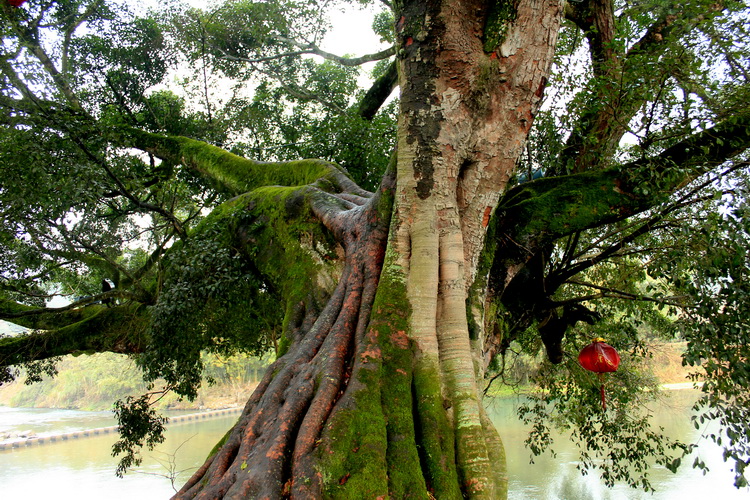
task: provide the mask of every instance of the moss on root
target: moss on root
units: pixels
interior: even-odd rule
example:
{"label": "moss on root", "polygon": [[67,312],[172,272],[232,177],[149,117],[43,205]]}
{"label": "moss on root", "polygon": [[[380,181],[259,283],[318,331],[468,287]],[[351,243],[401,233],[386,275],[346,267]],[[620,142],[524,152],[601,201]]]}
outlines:
{"label": "moss on root", "polygon": [[437,359],[423,359],[416,361],[414,371],[414,383],[415,403],[418,413],[418,436],[421,446],[420,453],[425,473],[428,479],[430,490],[434,492],[436,498],[444,499],[461,499],[462,495],[459,488],[457,471],[455,465],[455,443],[453,427],[448,420],[443,404],[439,372],[437,366]]}
{"label": "moss on root", "polygon": [[417,440],[414,422],[413,393],[413,347],[408,335],[408,322],[409,312],[407,306],[405,281],[402,273],[394,266],[391,258],[382,274],[371,325],[371,335],[374,335],[382,353],[381,381],[381,401],[387,424],[387,468],[389,483],[389,492],[392,498],[427,498],[427,486],[423,475],[417,448]]}
{"label": "moss on root", "polygon": [[318,467],[323,489],[323,498],[354,499],[386,497],[388,493],[388,480],[386,472],[386,453],[387,443],[386,424],[380,401],[378,368],[369,368],[360,371],[355,383],[362,386],[357,389],[351,400],[330,419],[323,431],[322,444],[318,450],[320,461]]}
{"label": "moss on root", "polygon": [[366,339],[356,355],[356,367],[349,383],[348,400],[340,402],[340,407],[325,428],[319,452],[319,472],[323,482],[324,497],[340,499],[383,498],[461,498],[453,457],[453,432],[443,409],[438,373],[419,363],[415,364],[413,344],[409,338],[405,277],[387,254]]}
{"label": "moss on root", "polygon": [[211,459],[224,445],[228,440],[236,424],[230,427],[223,437],[219,440],[206,457],[206,461]]}

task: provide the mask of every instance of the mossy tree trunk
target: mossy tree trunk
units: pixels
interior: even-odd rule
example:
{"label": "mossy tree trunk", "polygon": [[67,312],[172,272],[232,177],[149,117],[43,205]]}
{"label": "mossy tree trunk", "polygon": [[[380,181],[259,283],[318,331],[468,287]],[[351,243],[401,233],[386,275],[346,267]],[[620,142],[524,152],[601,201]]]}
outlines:
{"label": "mossy tree trunk", "polygon": [[[474,281],[490,215],[507,183],[530,128],[544,88],[562,12],[559,2],[521,2],[516,9],[478,2],[405,2],[397,12],[401,106],[395,185],[386,180],[380,192],[335,230],[347,256],[339,283],[321,312],[309,310],[301,317],[304,333],[272,368],[225,444],[178,494],[178,498],[277,498],[288,495],[298,498],[503,498],[508,494],[504,455],[499,437],[484,413],[476,381],[483,371],[481,326],[470,338],[466,306],[470,286]],[[502,25],[506,38],[489,42],[483,34]]]}

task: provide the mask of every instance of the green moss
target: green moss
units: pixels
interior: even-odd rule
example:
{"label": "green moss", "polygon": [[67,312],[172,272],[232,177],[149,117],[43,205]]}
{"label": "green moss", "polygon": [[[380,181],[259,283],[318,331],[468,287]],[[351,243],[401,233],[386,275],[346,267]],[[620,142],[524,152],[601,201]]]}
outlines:
{"label": "green moss", "polygon": [[324,497],[329,498],[432,498],[461,498],[453,456],[453,433],[442,404],[439,378],[434,363],[415,363],[412,343],[409,339],[409,314],[404,273],[394,264],[395,256],[388,250],[380,281],[366,341],[357,356],[361,364],[351,377],[350,388],[357,388],[350,402],[332,418],[326,427],[320,449],[320,472],[324,481]]}
{"label": "green moss", "polygon": [[[380,190],[381,199],[378,201],[377,210],[378,218],[384,226],[390,227],[390,222],[394,206],[395,194],[395,190],[385,185]],[[384,179],[394,179],[395,177],[397,165],[397,155],[393,154],[390,159],[389,163],[384,174]]]}
{"label": "green moss", "polygon": [[458,499],[462,498],[459,487],[458,476],[455,464],[455,446],[454,431],[447,418],[443,403],[437,359],[423,358],[415,363],[414,374],[414,382],[415,402],[418,412],[419,427],[418,434],[421,447],[420,453],[431,490],[435,492],[435,498]]}
{"label": "green moss", "polygon": [[[287,353],[292,343],[292,338],[284,333],[279,340],[278,349],[276,355],[276,359],[280,358]],[[282,328],[283,331],[286,332],[286,328]]]}
{"label": "green moss", "polygon": [[[133,350],[148,343],[146,331],[149,319],[146,306],[127,304],[111,308],[100,306],[92,306],[69,311],[67,317],[68,321],[78,320],[61,327],[55,327],[43,332],[0,339],[0,361],[4,365],[20,364],[29,359],[59,356],[74,353],[103,352],[107,351],[118,352]],[[38,318],[36,328],[50,327],[52,324],[44,324],[43,318]]]}
{"label": "green moss", "polygon": [[269,163],[257,162],[231,153],[221,148],[196,140],[179,136],[167,136],[131,129],[127,133],[136,146],[156,153],[160,156],[176,163],[182,163],[205,176],[218,190],[232,194],[244,193],[261,186],[275,185],[296,186],[310,185],[323,177],[332,179],[337,175],[342,175],[343,171],[331,163],[319,160],[301,160],[289,162]]}
{"label": "green moss", "polygon": [[[320,450],[320,470],[323,480],[325,498],[350,499],[388,497],[390,492],[389,477],[389,448],[387,412],[394,411],[383,407],[383,398],[393,400],[392,396],[384,395],[382,391],[387,391],[383,376],[392,370],[383,366],[390,362],[384,358],[383,349],[388,340],[390,315],[382,309],[390,301],[385,297],[388,288],[381,281],[373,309],[373,320],[364,344],[357,354],[360,362],[350,381],[350,388],[358,387],[347,407],[337,412],[327,425],[323,437],[324,444]],[[406,402],[410,409],[410,396]]]}
{"label": "green moss", "polygon": [[417,449],[417,441],[414,418],[413,395],[413,346],[408,336],[410,312],[406,295],[405,277],[399,268],[393,263],[395,256],[389,253],[381,278],[374,306],[374,312],[371,323],[371,331],[376,337],[382,353],[382,373],[381,402],[387,425],[387,467],[389,491],[392,498],[427,498],[427,489]]}
{"label": "green moss", "polygon": [[[259,268],[279,289],[286,300],[303,300],[317,281],[317,274],[322,271],[326,261],[330,262],[329,271],[333,272],[336,261],[335,256],[336,244],[332,237],[310,213],[306,198],[309,194],[305,188],[264,187],[253,192],[247,211],[237,223],[237,230],[244,234],[245,250],[254,260]],[[318,259],[314,259],[314,253],[318,254]]]}
{"label": "green moss", "polygon": [[[334,238],[311,213],[309,196],[316,194],[306,187],[265,186],[227,201],[212,211],[198,226],[192,235],[193,239],[207,238],[249,259],[260,279],[267,289],[266,295],[272,293],[276,298],[276,310],[285,310],[278,355],[285,353],[292,340],[287,336],[290,316],[294,305],[307,299],[309,293],[316,293],[320,273],[335,277],[339,265]],[[331,203],[337,203],[337,199],[331,198]]]}
{"label": "green moss", "polygon": [[[396,475],[401,484],[394,483],[396,491],[417,491],[416,486],[422,484],[439,499],[461,498],[455,467],[453,431],[444,409],[437,360],[423,356],[414,359],[411,348],[407,351],[383,339],[384,359],[390,362],[384,366],[384,380],[388,381],[388,393],[384,389],[383,402],[389,413],[389,421],[394,423],[388,436],[399,436],[398,446],[389,442],[394,459],[389,461],[389,472]],[[384,322],[382,335],[389,335],[393,338],[401,332],[405,335],[409,332],[408,322],[411,312],[404,306],[408,304],[406,285],[406,278],[400,268],[394,264],[397,257],[389,252],[386,256],[386,262],[379,287],[376,311],[390,311],[388,321]],[[422,469],[418,477],[409,477],[413,469],[403,470],[404,465],[414,461],[412,443],[417,443],[419,466],[415,465],[413,470]],[[411,387],[404,386],[408,375]],[[407,394],[411,398],[410,402],[405,401]]]}
{"label": "green moss", "polygon": [[559,177],[545,178],[523,184],[510,191],[502,200],[498,210],[504,220],[513,220],[514,227],[510,236],[521,245],[532,238],[540,242],[551,241],[560,237],[616,220],[645,208],[653,202],[653,198],[645,198],[634,195],[625,184],[622,172],[614,169],[603,171],[587,172]]}
{"label": "green moss", "polygon": [[322,443],[318,450],[320,460],[319,469],[322,478],[324,498],[347,499],[377,498],[388,494],[388,481],[386,473],[386,456],[387,440],[385,419],[380,401],[380,377],[378,360],[373,359],[370,366],[358,371],[349,384],[361,385],[346,406],[338,410],[328,421],[322,435]]}
{"label": "green moss", "polygon": [[[475,311],[481,311],[487,308],[485,301],[488,282],[488,277],[494,261],[497,250],[498,243],[497,238],[497,225],[498,219],[493,211],[490,219],[484,241],[484,246],[480,254],[477,266],[476,278],[470,286],[466,301],[468,327],[471,340],[478,340],[483,331],[484,326],[477,324],[476,320],[477,316],[482,317],[481,313],[475,315]],[[488,319],[494,319],[493,311],[488,310],[484,310],[484,317]],[[494,307],[494,300],[491,298],[489,306]]]}

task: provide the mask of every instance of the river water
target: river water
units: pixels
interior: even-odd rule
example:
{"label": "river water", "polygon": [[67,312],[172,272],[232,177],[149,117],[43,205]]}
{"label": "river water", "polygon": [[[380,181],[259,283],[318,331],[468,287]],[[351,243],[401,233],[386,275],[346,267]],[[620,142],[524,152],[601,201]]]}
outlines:
{"label": "river water", "polygon": [[[153,451],[143,450],[143,465],[120,480],[113,475],[117,460],[109,453],[117,435],[103,435],[0,452],[0,499],[74,498],[78,500],[168,499],[174,492],[170,476],[176,477],[175,486],[179,488],[202,462],[210,450],[237,418],[236,414],[232,416],[170,425],[166,434],[166,441]],[[520,400],[513,398],[497,399],[488,409],[504,440],[509,464],[510,500],[620,500],[643,499],[655,500],[713,498],[724,500],[750,498],[748,490],[736,490],[732,485],[731,465],[723,462],[720,449],[707,440],[698,441],[699,433],[689,422],[689,408],[697,394],[692,391],[673,391],[668,401],[656,410],[657,423],[665,427],[667,433],[689,442],[700,442],[699,454],[712,470],[706,475],[689,468],[692,459],[675,475],[664,469],[654,469],[651,476],[657,492],[652,495],[619,485],[612,489],[604,487],[595,472],[583,477],[576,468],[576,449],[568,439],[560,436],[555,442],[556,458],[538,456],[533,465],[529,464],[529,452],[522,445],[528,431],[518,421],[515,412]],[[41,436],[114,425],[112,413],[0,407],[0,432],[31,430]]]}

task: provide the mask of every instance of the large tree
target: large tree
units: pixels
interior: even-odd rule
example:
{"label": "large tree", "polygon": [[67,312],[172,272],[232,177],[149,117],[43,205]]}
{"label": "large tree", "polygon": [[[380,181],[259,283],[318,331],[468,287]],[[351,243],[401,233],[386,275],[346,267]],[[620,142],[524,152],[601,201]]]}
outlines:
{"label": "large tree", "polygon": [[[317,2],[233,0],[204,11],[173,5],[159,13],[132,13],[120,3],[101,0],[31,0],[19,8],[2,1],[0,213],[0,317],[32,329],[25,335],[0,339],[0,364],[7,382],[24,366],[31,380],[53,371],[57,356],[106,351],[134,355],[155,392],[118,403],[125,468],[137,460],[131,445],[158,441],[162,420],[148,405],[164,389],[191,399],[201,381],[201,352],[278,352],[237,423],[180,492],[178,498],[504,498],[508,489],[502,444],[481,403],[487,378],[498,378],[513,347],[547,354],[538,380],[546,388],[529,414],[538,416],[533,449],[543,448],[546,411],[575,426],[587,464],[603,466],[609,480],[624,478],[646,486],[644,453],[673,469],[686,445],[667,442],[632,413],[645,382],[628,371],[605,412],[598,401],[598,383],[577,366],[574,355],[585,341],[575,325],[582,322],[611,332],[611,341],[634,360],[646,351],[634,319],[680,328],[690,343],[685,362],[704,366],[706,417],[721,419],[727,430],[727,456],[736,459],[739,485],[747,459],[747,336],[742,319],[745,285],[744,167],[749,138],[747,7],[740,1],[714,1],[516,0],[383,1],[373,27],[390,47],[359,58],[330,54],[318,43],[328,26]],[[372,88],[357,90],[357,66],[377,60]],[[44,309],[44,300],[57,293],[76,296],[68,306]],[[398,104],[386,102],[398,86]]]}

